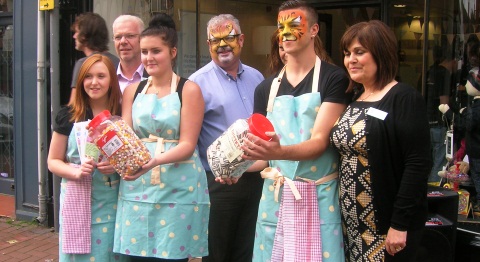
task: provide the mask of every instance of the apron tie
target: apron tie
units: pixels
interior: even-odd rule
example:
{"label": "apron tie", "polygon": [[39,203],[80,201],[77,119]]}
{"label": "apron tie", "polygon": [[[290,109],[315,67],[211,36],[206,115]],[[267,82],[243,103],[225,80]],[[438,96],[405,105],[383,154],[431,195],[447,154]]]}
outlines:
{"label": "apron tie", "polygon": [[[263,171],[260,172],[262,179],[269,179],[274,180],[273,186],[275,187],[274,196],[274,200],[278,203],[278,197],[280,188],[286,181],[291,188],[296,200],[302,199],[300,194],[297,188],[291,179],[282,175],[278,170],[270,167],[266,167]],[[317,180],[314,180],[297,176],[295,179],[305,182],[312,183],[318,185],[326,183],[330,181],[338,178],[338,172],[334,172]]]}
{"label": "apron tie", "polygon": [[[269,97],[267,104],[267,112],[272,112],[273,110],[274,101],[277,95],[282,79],[286,69],[286,64],[279,73],[277,77],[272,81]],[[312,85],[312,93],[317,93],[318,91],[318,87],[320,71],[321,62],[320,58],[316,55],[316,62],[315,62],[313,78]]]}
{"label": "apron tie", "polygon": [[[167,140],[161,137],[158,137],[154,135],[150,134],[148,138],[142,138],[141,140],[144,142],[156,142],[157,144],[155,150],[154,156],[156,157],[165,152],[165,148],[164,144],[167,142],[178,143],[179,140]],[[158,165],[154,167],[153,166],[151,175],[150,184],[155,185],[159,185],[161,182],[161,172],[160,165]]]}
{"label": "apron tie", "polygon": [[265,178],[274,180],[273,186],[274,184],[275,188],[274,195],[275,202],[278,202],[278,197],[280,188],[286,181],[290,187],[294,195],[296,200],[302,199],[301,198],[301,196],[297,188],[293,182],[292,180],[287,177],[283,176],[278,170],[270,167],[268,167],[264,169],[264,170],[260,172],[262,178],[267,179]]}
{"label": "apron tie", "polygon": [[[166,139],[150,134],[148,138],[142,138],[141,141],[149,143],[155,143],[156,141],[156,146],[155,150],[154,157],[160,156],[161,154],[165,152],[165,143],[178,143],[179,141],[180,140]],[[152,170],[150,182],[153,185],[159,185],[161,182],[161,172],[160,165],[156,165]],[[187,160],[183,161],[175,162],[176,163],[194,163],[194,161],[192,160]]]}
{"label": "apron tie", "polygon": [[318,185],[326,183],[337,178],[338,178],[338,172],[334,172],[315,181],[311,179],[299,177],[298,175],[296,178],[296,180],[301,180],[305,182],[310,182],[316,184],[314,185]]}

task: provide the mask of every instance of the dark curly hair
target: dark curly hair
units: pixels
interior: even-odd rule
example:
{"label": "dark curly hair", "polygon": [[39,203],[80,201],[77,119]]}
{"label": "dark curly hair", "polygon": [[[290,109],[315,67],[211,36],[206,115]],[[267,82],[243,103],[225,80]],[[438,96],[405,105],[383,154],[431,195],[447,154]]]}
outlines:
{"label": "dark curly hair", "polygon": [[100,15],[95,13],[87,12],[88,13],[83,13],[76,17],[75,22],[72,24],[71,29],[74,32],[78,30],[78,34],[77,39],[80,43],[93,50],[99,52],[103,52],[108,50],[109,38],[109,32],[105,21]]}

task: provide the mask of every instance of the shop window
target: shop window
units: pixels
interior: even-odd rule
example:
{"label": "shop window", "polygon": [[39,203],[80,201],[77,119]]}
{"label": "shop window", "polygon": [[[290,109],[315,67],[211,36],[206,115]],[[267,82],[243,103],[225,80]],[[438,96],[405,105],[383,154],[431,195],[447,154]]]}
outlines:
{"label": "shop window", "polygon": [[6,21],[11,21],[11,13],[13,10],[13,1],[0,1],[0,9],[8,16],[1,16],[0,19],[0,178],[14,178],[13,145],[13,94],[13,73],[12,69],[13,39],[13,25],[3,23]]}

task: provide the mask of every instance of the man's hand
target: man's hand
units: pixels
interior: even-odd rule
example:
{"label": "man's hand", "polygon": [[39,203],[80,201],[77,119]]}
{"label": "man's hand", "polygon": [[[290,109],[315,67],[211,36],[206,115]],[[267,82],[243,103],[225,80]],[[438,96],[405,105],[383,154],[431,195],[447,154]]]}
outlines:
{"label": "man's hand", "polygon": [[222,184],[233,185],[231,184],[236,184],[240,178],[241,177],[235,178],[225,178],[217,177],[216,176],[215,181]]}
{"label": "man's hand", "polygon": [[250,133],[244,139],[244,143],[241,148],[244,152],[243,158],[247,160],[273,160],[282,159],[282,149],[280,144],[278,135],[274,132],[266,132],[265,134],[271,138],[270,141],[266,141]]}

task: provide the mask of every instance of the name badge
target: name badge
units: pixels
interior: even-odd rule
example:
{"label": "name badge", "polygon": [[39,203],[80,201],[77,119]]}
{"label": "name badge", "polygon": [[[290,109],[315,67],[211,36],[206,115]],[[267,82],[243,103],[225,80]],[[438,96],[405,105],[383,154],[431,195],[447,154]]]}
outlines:
{"label": "name badge", "polygon": [[381,120],[384,120],[388,114],[388,113],[381,110],[375,109],[377,108],[370,107],[367,112],[367,115],[369,115],[373,117],[377,118]]}

